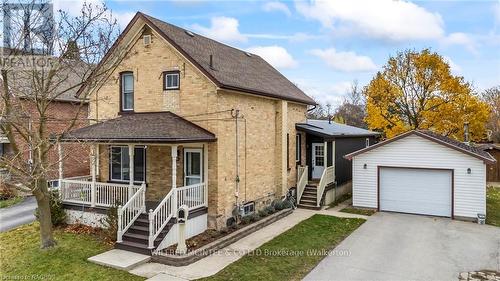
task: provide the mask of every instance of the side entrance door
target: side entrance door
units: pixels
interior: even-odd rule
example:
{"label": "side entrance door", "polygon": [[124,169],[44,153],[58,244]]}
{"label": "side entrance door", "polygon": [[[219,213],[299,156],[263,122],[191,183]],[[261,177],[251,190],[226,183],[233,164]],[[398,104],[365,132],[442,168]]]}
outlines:
{"label": "side entrance door", "polygon": [[197,184],[202,182],[202,167],[203,163],[202,158],[202,149],[186,148],[184,151],[184,176],[185,174],[184,184],[187,185]]}
{"label": "side entrance door", "polygon": [[312,178],[315,179],[320,179],[325,168],[325,164],[324,162],[325,158],[324,151],[325,153],[324,147],[324,143],[312,143]]}

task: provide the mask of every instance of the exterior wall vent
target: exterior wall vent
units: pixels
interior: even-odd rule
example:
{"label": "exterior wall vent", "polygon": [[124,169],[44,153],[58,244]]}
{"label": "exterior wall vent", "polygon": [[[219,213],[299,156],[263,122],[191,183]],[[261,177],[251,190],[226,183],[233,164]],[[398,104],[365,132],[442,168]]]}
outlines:
{"label": "exterior wall vent", "polygon": [[151,43],[151,35],[144,35],[143,38],[143,42],[144,46],[149,46]]}
{"label": "exterior wall vent", "polygon": [[185,31],[185,32],[188,36],[193,37],[194,37],[194,33],[190,32],[192,31],[186,30]]}

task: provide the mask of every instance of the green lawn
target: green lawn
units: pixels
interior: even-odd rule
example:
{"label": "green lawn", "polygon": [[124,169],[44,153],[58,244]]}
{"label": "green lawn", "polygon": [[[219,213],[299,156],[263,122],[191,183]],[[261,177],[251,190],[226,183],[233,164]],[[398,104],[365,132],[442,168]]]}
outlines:
{"label": "green lawn", "polygon": [[369,216],[373,215],[376,211],[376,210],[371,209],[367,209],[351,207],[347,207],[339,211],[342,212],[355,214]]}
{"label": "green lawn", "polygon": [[[308,254],[308,251],[315,251],[328,250],[332,249],[340,242],[363,223],[363,219],[340,218],[317,214],[298,224],[292,228],[256,249],[253,254],[247,255],[225,268],[217,274],[204,280],[301,280],[309,271],[313,269],[320,260],[324,258],[324,254]],[[278,255],[268,254],[280,252],[283,254]]]}
{"label": "green lawn", "polygon": [[487,190],[487,200],[486,198],[487,204],[487,214],[486,223],[492,225],[500,227],[500,188],[498,187],[488,187]]}
{"label": "green lawn", "polygon": [[93,236],[85,234],[79,234],[67,233],[59,229],[55,231],[55,236],[58,244],[55,248],[48,250],[41,250],[39,247],[39,227],[38,223],[32,223],[4,233],[0,233],[0,280],[29,280],[33,279],[48,280],[144,280],[145,278],[129,274],[127,272],[105,267],[88,262],[87,258],[105,251],[112,247],[105,244]]}
{"label": "green lawn", "polygon": [[9,199],[4,200],[0,200],[0,208],[5,208],[16,204],[22,201],[23,199],[23,197],[17,196],[14,197]]}

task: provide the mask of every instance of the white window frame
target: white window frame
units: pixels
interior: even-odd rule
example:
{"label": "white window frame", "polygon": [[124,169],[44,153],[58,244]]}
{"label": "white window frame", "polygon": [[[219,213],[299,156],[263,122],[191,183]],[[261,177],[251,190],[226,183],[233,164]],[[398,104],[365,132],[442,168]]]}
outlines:
{"label": "white window frame", "polygon": [[365,147],[369,147],[370,145],[369,138],[366,138],[365,141]]}
{"label": "white window frame", "polygon": [[[112,145],[114,146],[110,146],[109,163],[110,163],[109,168],[110,169],[109,176],[110,181],[117,182],[129,182],[129,180],[123,179],[123,161],[124,163],[123,158],[125,153],[128,154],[128,146]],[[119,148],[121,149],[120,156],[121,156],[120,163],[120,179],[117,179],[113,178],[113,148]],[[144,165],[143,168],[143,177],[145,181],[146,179],[146,147],[144,146],[137,146],[133,149],[140,148],[144,149],[143,157],[143,161]],[[140,181],[136,180],[134,175],[134,183],[142,183],[142,181]],[[129,178],[130,176],[130,162],[129,163]],[[129,159],[129,161],[133,161],[135,160],[131,159],[133,160]],[[136,168],[135,166],[134,169]]]}
{"label": "white window frame", "polygon": [[[252,214],[255,213],[255,202],[247,202],[249,203],[245,203],[242,207],[243,207],[243,216],[247,216]],[[253,207],[251,208],[254,209],[248,212],[245,210],[249,207]]]}
{"label": "white window frame", "polygon": [[[164,75],[164,89],[167,90],[175,90],[180,89],[180,72],[176,71],[171,71],[173,72],[165,72]],[[176,76],[177,78],[177,86],[173,86],[169,87],[168,84],[168,77],[170,76]]]}
{"label": "white window frame", "polygon": [[203,149],[201,148],[185,148],[183,153],[184,157],[183,170],[184,168],[184,186],[188,185],[187,184],[187,179],[188,177],[192,178],[196,178],[198,177],[191,176],[187,176],[187,162],[188,164],[187,158],[187,154],[190,153],[199,153],[200,155],[200,174],[199,179],[200,177],[200,183],[203,183],[204,176],[203,165],[204,162],[203,157]]}
{"label": "white window frame", "polygon": [[[134,76],[132,72],[124,72],[126,73],[121,73],[120,77],[121,81],[121,87],[120,91],[121,99],[121,110],[124,111],[133,111],[134,109],[134,91],[135,85],[134,80]],[[125,92],[125,83],[124,81],[126,76],[131,76],[132,78],[133,84],[132,91]],[[131,108],[125,108],[125,94],[131,94],[132,96],[132,103]]]}

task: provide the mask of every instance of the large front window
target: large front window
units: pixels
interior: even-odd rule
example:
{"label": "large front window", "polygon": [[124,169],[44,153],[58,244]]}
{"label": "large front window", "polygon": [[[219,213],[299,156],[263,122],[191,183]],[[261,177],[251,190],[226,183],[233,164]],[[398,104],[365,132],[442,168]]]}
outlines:
{"label": "large front window", "polygon": [[129,72],[126,72],[121,74],[121,106],[122,111],[132,111],[134,108],[134,78],[133,73]]}
{"label": "large front window", "polygon": [[184,151],[184,157],[185,161],[184,165],[185,179],[185,185],[190,185],[200,183],[202,182],[202,149],[192,149],[186,148]]}
{"label": "large front window", "polygon": [[[127,146],[112,146],[111,149],[110,161],[111,171],[111,180],[116,181],[130,181],[130,164],[129,151]],[[145,181],[145,147],[134,147],[134,182],[141,182]]]}

